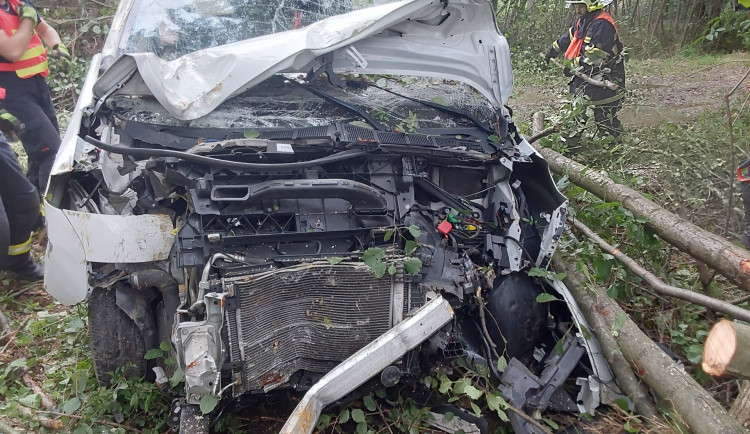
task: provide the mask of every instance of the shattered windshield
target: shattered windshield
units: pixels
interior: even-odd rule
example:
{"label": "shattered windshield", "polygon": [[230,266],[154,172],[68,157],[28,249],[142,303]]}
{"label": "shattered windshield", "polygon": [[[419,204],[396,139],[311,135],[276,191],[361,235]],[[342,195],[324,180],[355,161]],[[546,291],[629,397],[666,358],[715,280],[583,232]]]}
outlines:
{"label": "shattered windshield", "polygon": [[124,27],[124,32],[118,48],[118,53],[151,52],[166,60],[172,60],[194,51],[288,30],[300,28],[328,17],[375,5],[388,3],[394,0],[275,0],[262,2],[243,0],[135,0]]}
{"label": "shattered windshield", "polygon": [[[439,129],[465,127],[477,127],[466,114],[485,124],[491,123],[495,113],[489,102],[469,86],[454,82],[447,83],[438,79],[405,77],[401,78],[370,76],[348,81],[345,90],[332,85],[324,78],[320,78],[309,84],[318,95],[306,89],[307,84],[300,84],[281,75],[277,75],[250,90],[228,100],[211,113],[188,123],[175,119],[154,99],[115,97],[113,103],[118,116],[133,121],[169,126],[189,126],[193,128],[223,128],[244,129],[267,128],[300,128],[325,125],[340,122],[371,128],[363,114],[384,126],[405,132],[433,128]],[[450,109],[442,110],[437,106],[443,106]]]}

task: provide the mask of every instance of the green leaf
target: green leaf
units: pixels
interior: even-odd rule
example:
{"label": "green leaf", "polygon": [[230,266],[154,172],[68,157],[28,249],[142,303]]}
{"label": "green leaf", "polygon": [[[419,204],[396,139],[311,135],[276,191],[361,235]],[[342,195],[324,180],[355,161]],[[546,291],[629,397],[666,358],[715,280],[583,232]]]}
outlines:
{"label": "green leaf", "polygon": [[419,226],[415,225],[410,225],[408,228],[409,233],[413,236],[411,237],[417,238],[421,236],[421,230]]}
{"label": "green leaf", "polygon": [[61,405],[61,411],[66,414],[72,414],[76,412],[81,406],[82,402],[78,397],[73,397],[68,400]]}
{"label": "green leaf", "polygon": [[33,408],[38,408],[41,400],[40,396],[36,394],[30,394],[18,399],[19,403],[26,407]]}
{"label": "green leaf", "polygon": [[452,382],[445,374],[441,374],[439,378],[440,378],[440,385],[439,389],[438,389],[441,394],[445,394],[449,391],[451,390]]}
{"label": "green leaf", "polygon": [[544,418],[544,417],[542,418],[545,423],[553,429],[557,430],[559,429],[559,425],[554,421],[548,418]]}
{"label": "green leaf", "polygon": [[564,335],[562,338],[558,340],[555,346],[555,350],[558,355],[562,355],[564,351],[564,343],[566,339]]}
{"label": "green leaf", "polygon": [[148,350],[144,357],[146,360],[150,360],[159,358],[163,357],[163,352],[161,349],[157,348],[153,348],[149,350]]}
{"label": "green leaf", "polygon": [[338,264],[343,261],[344,258],[336,257],[331,257],[327,258],[327,262],[328,261],[330,265],[334,265]]}
{"label": "green leaf", "polygon": [[553,295],[548,293],[541,293],[536,297],[536,301],[539,303],[544,303],[554,301],[559,301],[559,299]]}
{"label": "green leaf", "polygon": [[447,412],[442,416],[444,416],[444,420],[447,422],[450,422],[455,416],[453,412]]}
{"label": "green leaf", "polygon": [[248,139],[257,138],[261,135],[260,134],[258,131],[251,130],[253,131],[244,131],[243,134],[244,138],[250,138]]}
{"label": "green leaf", "polygon": [[382,278],[385,274],[387,268],[387,264],[383,262],[379,262],[372,265],[371,264],[371,268],[376,278]]}
{"label": "green leaf", "polygon": [[406,254],[409,255],[413,254],[419,246],[420,245],[416,242],[412,240],[406,240],[404,249]]}
{"label": "green leaf", "polygon": [[199,404],[202,414],[207,414],[213,411],[217,406],[219,401],[217,397],[213,395],[203,395],[200,400]]}
{"label": "green leaf", "polygon": [[557,273],[552,276],[552,279],[558,281],[563,281],[567,276],[567,274],[563,272],[561,273]]}
{"label": "green leaf", "polygon": [[377,406],[375,401],[372,396],[373,395],[368,395],[363,398],[363,403],[367,410],[373,412],[377,409]]}
{"label": "green leaf", "polygon": [[159,348],[164,352],[169,352],[171,348],[171,345],[166,341],[162,341],[160,344]]}
{"label": "green leaf", "polygon": [[350,410],[348,409],[343,409],[339,415],[338,422],[339,424],[343,424],[347,423],[350,419]]}
{"label": "green leaf", "polygon": [[387,272],[388,270],[388,274],[392,276],[396,274],[397,270],[396,264],[392,263],[388,266]]}
{"label": "green leaf", "polygon": [[422,267],[422,263],[420,259],[412,257],[405,260],[404,263],[405,270],[410,274],[418,274]]}
{"label": "green leaf", "polygon": [[317,422],[316,427],[317,430],[322,431],[329,425],[332,419],[332,415],[325,413],[320,416]]}
{"label": "green leaf", "polygon": [[481,410],[480,408],[476,403],[472,402],[470,404],[473,411],[476,416],[481,416]]}
{"label": "green leaf", "polygon": [[362,256],[362,259],[364,263],[371,267],[376,264],[380,262],[385,258],[385,252],[382,248],[374,247],[366,249]]}
{"label": "green leaf", "polygon": [[504,372],[504,371],[507,366],[507,362],[504,356],[500,356],[500,357],[497,362],[497,370],[500,372]]}
{"label": "green leaf", "polygon": [[591,334],[590,333],[585,326],[581,325],[580,324],[580,329],[582,334],[584,338],[585,339],[587,340],[591,338]]}
{"label": "green leaf", "polygon": [[530,269],[529,268],[528,275],[531,277],[546,277],[548,274],[547,270],[542,268],[535,267]]}
{"label": "green leaf", "polygon": [[361,409],[353,409],[351,412],[352,420],[355,422],[360,423],[364,423],[365,421],[365,414],[363,410]]}
{"label": "green leaf", "polygon": [[395,231],[392,229],[388,229],[390,230],[387,230],[384,236],[384,241],[386,242],[390,240],[391,240]]}
{"label": "green leaf", "polygon": [[628,401],[628,399],[624,397],[614,399],[614,403],[623,410],[627,412],[630,411]]}
{"label": "green leaf", "polygon": [[171,387],[174,387],[181,383],[184,380],[185,376],[183,371],[179,369],[178,368],[170,378],[169,381]]}
{"label": "green leaf", "polygon": [[472,400],[476,400],[480,398],[483,394],[480,390],[473,386],[474,385],[469,384],[464,387],[464,394],[465,394],[471,398]]}
{"label": "green leaf", "polygon": [[619,314],[615,316],[615,319],[612,328],[612,333],[613,337],[618,337],[621,330],[624,325],[627,318],[627,315],[624,313],[619,313]]}
{"label": "green leaf", "polygon": [[368,427],[366,422],[359,422],[355,430],[355,434],[366,434],[367,432]]}

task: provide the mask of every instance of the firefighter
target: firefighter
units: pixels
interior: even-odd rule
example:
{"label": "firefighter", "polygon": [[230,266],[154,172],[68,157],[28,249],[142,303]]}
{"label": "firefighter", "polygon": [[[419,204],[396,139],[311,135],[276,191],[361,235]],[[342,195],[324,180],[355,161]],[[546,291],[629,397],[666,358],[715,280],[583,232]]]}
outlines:
{"label": "firefighter", "polygon": [[37,189],[40,195],[45,193],[53,162],[61,141],[57,119],[49,88],[45,79],[49,74],[47,59],[47,51],[42,43],[53,48],[48,55],[68,61],[72,61],[68,48],[61,42],[58,32],[41,18],[29,0],[0,0],[0,55],[0,119],[6,127],[10,126],[15,134],[21,141],[28,157],[27,177]]}
{"label": "firefighter", "polygon": [[4,135],[0,132],[0,269],[13,272],[22,280],[35,281],[43,278],[43,268],[33,260],[30,253],[31,245],[31,232],[39,216],[39,196],[36,189],[25,176],[15,153],[10,146]]}
{"label": "firefighter", "polygon": [[624,95],[625,73],[622,44],[615,21],[604,9],[604,2],[600,0],[567,0],[566,7],[575,6],[576,19],[569,31],[558,38],[552,45],[545,56],[547,63],[562,53],[570,63],[570,68],[580,73],[600,81],[609,80],[619,87],[615,90],[591,84],[575,74],[566,65],[565,74],[572,77],[569,88],[571,94],[575,97],[584,97],[585,104],[592,105],[599,136],[609,135],[618,139],[623,129],[617,117],[617,113],[621,108]]}

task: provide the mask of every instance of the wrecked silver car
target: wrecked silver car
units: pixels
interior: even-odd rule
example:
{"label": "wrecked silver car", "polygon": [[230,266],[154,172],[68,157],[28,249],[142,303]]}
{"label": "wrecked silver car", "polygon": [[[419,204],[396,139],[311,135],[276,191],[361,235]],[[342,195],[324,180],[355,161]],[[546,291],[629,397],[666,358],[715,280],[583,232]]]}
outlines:
{"label": "wrecked silver car", "polygon": [[[609,369],[562,282],[528,275],[531,269],[546,269],[563,230],[567,203],[553,183],[547,165],[519,133],[505,106],[513,81],[508,44],[497,28],[489,2],[413,0],[361,3],[355,0],[246,2],[237,0],[164,2],[122,0],[103,51],[94,58],[56,162],[45,204],[48,226],[45,289],[64,304],[88,303],[93,358],[98,379],[106,383],[119,368],[128,375],[184,378],[184,387],[171,412],[184,432],[203,432],[221,411],[283,394],[302,398],[283,431],[309,433],[322,409],[357,398],[357,391],[417,380],[437,366],[447,370],[458,361],[492,370],[507,401],[537,418],[544,411],[589,412],[619,396]],[[167,347],[177,362],[177,371],[144,358],[149,349]],[[539,430],[516,414],[510,418],[517,433]],[[219,404],[204,418],[197,407],[208,398]],[[543,292],[560,301],[540,303]],[[500,357],[508,363],[501,372],[497,368]]]}

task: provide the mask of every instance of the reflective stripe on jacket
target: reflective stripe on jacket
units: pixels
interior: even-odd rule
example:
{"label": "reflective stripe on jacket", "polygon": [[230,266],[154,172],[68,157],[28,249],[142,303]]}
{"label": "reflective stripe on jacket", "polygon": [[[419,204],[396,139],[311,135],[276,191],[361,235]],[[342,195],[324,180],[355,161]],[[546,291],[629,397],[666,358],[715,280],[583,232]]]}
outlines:
{"label": "reflective stripe on jacket", "polygon": [[[49,74],[47,58],[47,53],[38,34],[34,32],[29,42],[27,49],[18,61],[14,62],[10,62],[4,59],[0,59],[0,71],[15,71],[20,78],[27,78],[37,74],[40,74],[45,77]],[[17,32],[20,26],[20,20],[18,16],[0,9],[0,27],[10,36]],[[7,0],[9,5],[15,10],[20,0]]]}
{"label": "reflective stripe on jacket", "polygon": [[[571,33],[571,41],[565,53],[565,59],[572,60],[580,56],[585,37],[586,36],[582,34],[579,38],[580,28],[582,20],[578,19],[575,25],[575,31]],[[619,33],[614,19],[606,12],[602,11],[596,16],[595,20],[602,19],[608,21],[614,28],[619,39]]]}

